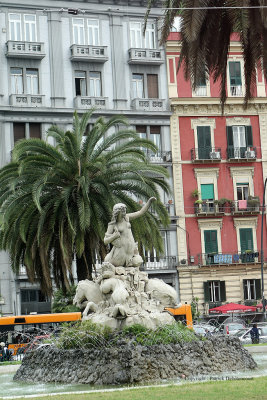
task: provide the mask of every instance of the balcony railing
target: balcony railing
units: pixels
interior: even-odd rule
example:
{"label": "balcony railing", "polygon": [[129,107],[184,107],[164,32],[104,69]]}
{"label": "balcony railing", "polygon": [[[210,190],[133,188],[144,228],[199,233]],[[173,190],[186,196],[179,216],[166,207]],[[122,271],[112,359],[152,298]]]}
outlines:
{"label": "balcony railing", "polygon": [[199,97],[206,96],[207,96],[207,87],[205,86],[197,86],[194,92],[195,96],[201,96]]}
{"label": "balcony railing", "polygon": [[11,57],[18,58],[16,57],[25,58],[41,59],[45,57],[44,44],[45,43],[37,42],[12,41],[10,39],[6,44],[6,57]]}
{"label": "balcony railing", "polygon": [[148,257],[145,257],[142,269],[146,271],[153,270],[176,270],[179,262],[177,256],[163,256],[157,257],[152,256]]}
{"label": "balcony railing", "polygon": [[78,96],[74,98],[74,107],[77,108],[83,108],[81,109],[87,108],[94,107],[98,109],[106,109],[108,106],[108,98],[104,97],[94,97],[82,96]]}
{"label": "balcony railing", "polygon": [[133,48],[129,49],[129,56],[128,63],[131,64],[148,64],[159,65],[164,63],[164,55],[163,50],[145,49],[136,48]]}
{"label": "balcony railing", "polygon": [[156,112],[161,111],[165,111],[166,109],[166,102],[164,99],[160,99],[136,98],[137,99],[133,99],[131,105],[134,110],[141,111],[154,111]]}
{"label": "balcony railing", "polygon": [[250,200],[242,200],[232,201],[231,206],[231,213],[235,215],[238,214],[259,214],[260,212],[260,201],[256,199],[252,199]]}
{"label": "balcony railing", "polygon": [[102,63],[106,62],[108,59],[107,50],[107,46],[81,45],[74,44],[70,47],[71,55],[70,60],[74,61],[95,62]]}
{"label": "balcony railing", "polygon": [[157,163],[170,163],[172,160],[172,155],[171,151],[159,151],[155,153],[151,152],[153,151],[148,151],[147,154],[147,156],[150,161],[150,162]]}
{"label": "balcony railing", "polygon": [[234,96],[239,97],[243,95],[242,88],[242,86],[240,85],[231,85],[230,88],[230,92],[231,96]]}
{"label": "balcony railing", "polygon": [[43,95],[39,95],[21,94],[11,94],[9,98],[10,105],[14,106],[23,107],[44,107],[45,105],[45,96]]}
{"label": "balcony railing", "polygon": [[257,151],[256,147],[240,147],[228,146],[227,151],[227,156],[229,160],[235,160],[250,161],[254,161],[257,157]]}
{"label": "balcony railing", "polygon": [[198,215],[211,215],[224,214],[225,212],[225,207],[222,205],[215,203],[214,200],[206,200],[201,203],[195,203],[194,206],[195,214]]}
{"label": "balcony railing", "polygon": [[194,162],[202,162],[200,163],[209,162],[220,162],[221,160],[221,148],[204,147],[202,148],[195,148],[191,149],[191,160]]}
{"label": "balcony railing", "polygon": [[226,253],[198,254],[195,258],[195,262],[200,266],[208,266],[215,265],[222,266],[226,265],[245,264],[251,264],[260,263],[260,253],[257,251],[248,251],[250,250],[244,252]]}

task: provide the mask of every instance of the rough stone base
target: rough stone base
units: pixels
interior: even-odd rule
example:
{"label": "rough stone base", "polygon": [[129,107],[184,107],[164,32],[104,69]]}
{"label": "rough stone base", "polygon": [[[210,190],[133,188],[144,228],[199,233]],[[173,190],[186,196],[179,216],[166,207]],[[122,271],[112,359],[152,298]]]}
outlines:
{"label": "rough stone base", "polygon": [[60,350],[56,348],[43,348],[27,353],[24,358],[21,366],[15,375],[14,380],[29,382],[46,382],[79,383],[103,385],[110,385],[140,382],[146,382],[155,380],[176,378],[182,375],[189,377],[256,368],[256,364],[250,354],[243,347],[238,339],[234,338],[216,337],[209,340],[170,345],[136,346],[129,344],[116,347],[91,350]]}

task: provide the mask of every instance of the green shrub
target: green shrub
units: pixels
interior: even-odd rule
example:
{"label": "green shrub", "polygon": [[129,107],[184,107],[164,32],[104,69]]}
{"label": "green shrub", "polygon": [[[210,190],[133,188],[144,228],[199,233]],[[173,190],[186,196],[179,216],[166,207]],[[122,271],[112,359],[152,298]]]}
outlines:
{"label": "green shrub", "polygon": [[62,289],[60,289],[54,292],[53,300],[52,305],[52,311],[53,313],[74,312],[79,311],[81,310],[74,305],[73,304],[73,299],[75,295],[76,291],[76,286],[74,285],[70,287],[70,290],[65,293],[64,293]]}
{"label": "green shrub", "polygon": [[112,332],[110,328],[95,324],[90,321],[83,321],[77,323],[73,326],[66,324],[62,327],[62,331],[57,339],[57,344],[59,348],[66,349],[75,349],[80,348],[84,349],[116,346],[116,344],[126,343],[129,342],[134,345],[141,345],[148,346],[160,344],[173,344],[185,342],[190,342],[194,340],[201,340],[189,329],[179,322],[171,325],[167,325],[160,327],[155,330],[149,329],[140,324],[136,324],[129,327],[126,327],[121,331]]}

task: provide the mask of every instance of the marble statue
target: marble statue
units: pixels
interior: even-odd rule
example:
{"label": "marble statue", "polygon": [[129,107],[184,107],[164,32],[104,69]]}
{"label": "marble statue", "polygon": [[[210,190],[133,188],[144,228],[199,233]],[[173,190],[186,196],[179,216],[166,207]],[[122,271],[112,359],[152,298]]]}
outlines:
{"label": "marble statue", "polygon": [[108,228],[104,238],[104,242],[106,245],[111,243],[113,247],[111,251],[107,254],[104,261],[109,262],[115,266],[140,266],[143,261],[138,251],[138,245],[135,241],[132,233],[130,221],[143,215],[148,209],[152,201],[157,200],[153,197],[148,200],[148,201],[139,211],[127,214],[126,211],[126,205],[122,203],[115,204],[113,208],[112,221],[108,224]]}
{"label": "marble statue", "polygon": [[163,281],[159,279],[148,279],[147,273],[139,269],[143,261],[138,251],[138,245],[135,241],[132,233],[130,221],[143,215],[148,209],[152,201],[157,200],[152,197],[148,201],[139,211],[127,214],[125,205],[121,203],[117,204],[113,207],[112,219],[108,226],[104,239],[105,244],[112,244],[112,249],[107,255],[101,267],[99,275],[93,281],[85,280],[79,282],[77,286],[76,293],[73,303],[83,310],[83,319],[108,326],[114,330],[137,323],[144,325],[149,328],[154,329],[163,324],[170,324],[174,322],[174,319],[168,312],[164,311],[165,307],[177,307],[177,292]]}

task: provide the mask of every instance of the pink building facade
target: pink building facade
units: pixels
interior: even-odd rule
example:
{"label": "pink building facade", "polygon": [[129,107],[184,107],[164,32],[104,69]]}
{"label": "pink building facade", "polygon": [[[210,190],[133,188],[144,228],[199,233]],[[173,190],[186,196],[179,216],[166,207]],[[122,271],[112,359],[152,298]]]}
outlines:
{"label": "pink building facade", "polygon": [[[174,177],[174,192],[177,220],[178,251],[180,262],[178,269],[179,279],[180,301],[189,303],[197,297],[199,310],[203,314],[208,314],[211,307],[227,302],[240,302],[244,304],[255,304],[261,301],[261,207],[263,195],[264,181],[267,176],[267,110],[266,85],[260,65],[257,71],[257,80],[253,99],[245,110],[243,106],[245,88],[241,47],[236,34],[232,38],[227,65],[227,90],[228,96],[223,116],[220,105],[219,82],[214,83],[211,77],[204,75],[196,90],[192,90],[190,82],[185,81],[182,69],[177,72],[180,45],[178,32],[172,32],[167,43],[167,57],[169,96],[173,114],[171,118],[171,133]],[[263,237],[264,262],[267,260],[267,245],[266,220],[264,216]],[[266,264],[264,264],[265,287],[267,287]]]}

